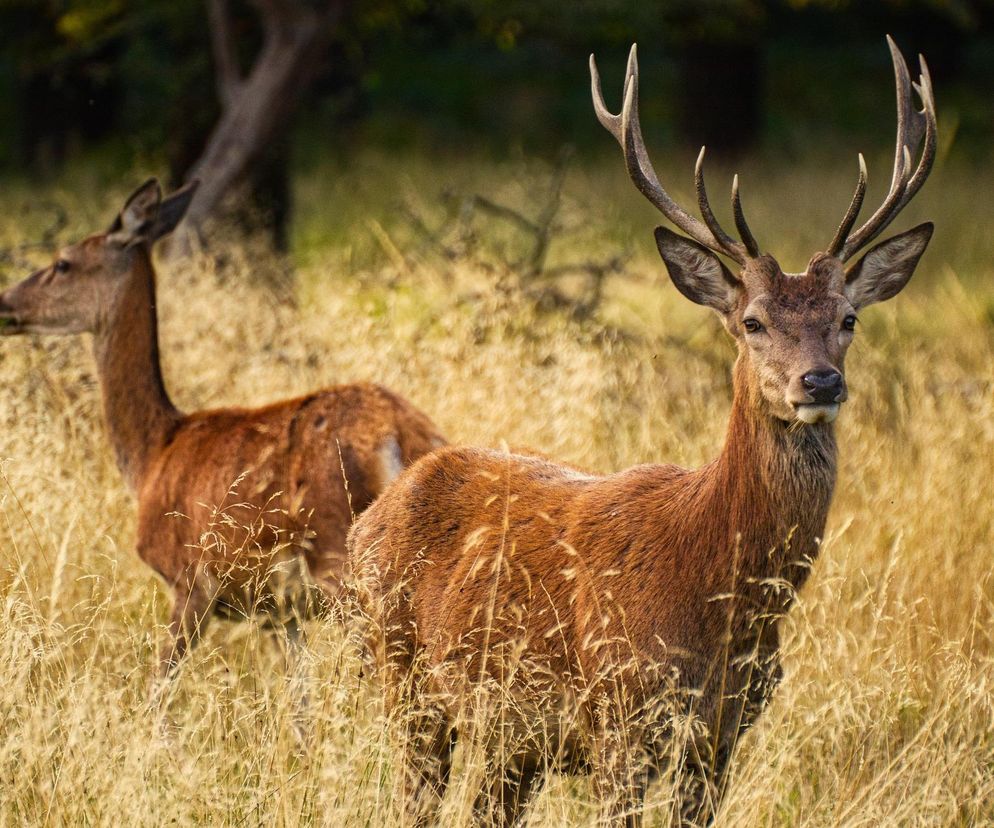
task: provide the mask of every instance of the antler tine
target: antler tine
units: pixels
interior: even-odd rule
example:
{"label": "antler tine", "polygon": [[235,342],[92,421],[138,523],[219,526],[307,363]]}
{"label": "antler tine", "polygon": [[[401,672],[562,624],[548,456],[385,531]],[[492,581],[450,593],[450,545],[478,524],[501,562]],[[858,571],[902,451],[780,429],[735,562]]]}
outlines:
{"label": "antler tine", "polygon": [[924,183],[930,173],[935,160],[937,149],[937,122],[933,91],[929,71],[923,55],[919,55],[920,73],[919,82],[912,85],[923,103],[923,110],[915,113],[918,123],[924,122],[924,145],[919,165],[910,181],[900,204],[900,208],[910,201]]}
{"label": "antler tine", "polygon": [[737,244],[733,238],[723,230],[717,220],[710,205],[705,186],[703,165],[706,151],[706,147],[702,146],[695,165],[695,186],[700,211],[706,225],[724,249],[733,248]]}
{"label": "antler tine", "polygon": [[600,80],[593,55],[590,59],[592,98],[595,111],[599,121],[621,144],[630,178],[643,195],[671,222],[699,243],[744,265],[749,257],[745,248],[723,232],[716,233],[710,226],[714,218],[712,213],[708,226],[690,215],[673,200],[661,185],[650,160],[643,140],[638,113],[638,71],[636,46],[633,45],[629,55],[624,90],[624,102],[620,116],[612,114],[606,107],[601,90]]}
{"label": "antler tine", "polygon": [[910,74],[905,60],[891,37],[887,34],[886,39],[891,54],[895,75],[897,112],[897,135],[894,166],[891,187],[895,186],[898,180],[898,168],[904,148],[917,148],[921,135],[920,125],[914,117]]}
{"label": "antler tine", "polygon": [[748,225],[742,207],[739,186],[739,178],[737,174],[733,176],[732,193],[732,204],[735,224],[743,244],[750,257],[755,258],[760,255],[759,246]]}
{"label": "antler tine", "polygon": [[[923,57],[919,56],[921,71],[918,83],[912,84],[906,62],[889,34],[887,40],[894,67],[897,98],[897,134],[894,169],[889,192],[882,205],[849,239],[841,238],[843,243],[837,255],[844,261],[881,233],[910,201],[927,179],[935,160],[937,143],[937,128],[934,100],[929,73]],[[924,108],[920,111],[916,109],[912,97],[913,90],[919,94]],[[912,172],[912,156],[917,155],[920,147],[922,152],[917,166]],[[836,248],[840,239],[838,233],[831,247]]]}
{"label": "antler tine", "polygon": [[[602,126],[609,131],[623,148],[624,144],[621,127],[621,116],[612,114],[607,108],[603,96],[600,78],[594,55],[590,54],[589,64],[591,79],[591,92],[595,114]],[[627,84],[627,73],[626,75],[626,88]]]}
{"label": "antler tine", "polygon": [[838,229],[836,234],[827,252],[831,256],[838,256],[842,249],[862,206],[867,186],[867,170],[865,160],[861,152],[858,157],[859,163],[859,176],[855,192],[846,214]]}

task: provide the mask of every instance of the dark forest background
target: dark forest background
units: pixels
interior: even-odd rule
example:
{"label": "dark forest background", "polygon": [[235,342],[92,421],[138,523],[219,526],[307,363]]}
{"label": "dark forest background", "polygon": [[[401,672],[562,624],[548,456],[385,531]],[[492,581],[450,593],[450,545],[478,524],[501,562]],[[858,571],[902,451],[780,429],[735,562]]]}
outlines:
{"label": "dark forest background", "polygon": [[195,174],[206,182],[194,221],[201,221],[221,206],[223,194],[238,186],[255,202],[278,246],[285,244],[293,170],[321,155],[343,160],[362,147],[501,157],[516,151],[551,157],[567,142],[581,153],[604,149],[604,136],[591,114],[586,56],[597,53],[610,105],[617,106],[627,48],[637,39],[644,74],[653,80],[643,91],[643,121],[654,145],[694,148],[706,143],[713,154],[755,153],[809,159],[843,136],[891,141],[894,113],[892,86],[883,95],[879,79],[890,61],[882,36],[889,31],[907,56],[926,53],[937,90],[945,140],[955,135],[956,153],[989,160],[994,126],[994,4],[980,0],[658,0],[654,2],[608,0],[164,0],[0,0],[0,170],[45,180],[76,159],[103,156],[127,165],[146,158],[167,168],[174,185]]}

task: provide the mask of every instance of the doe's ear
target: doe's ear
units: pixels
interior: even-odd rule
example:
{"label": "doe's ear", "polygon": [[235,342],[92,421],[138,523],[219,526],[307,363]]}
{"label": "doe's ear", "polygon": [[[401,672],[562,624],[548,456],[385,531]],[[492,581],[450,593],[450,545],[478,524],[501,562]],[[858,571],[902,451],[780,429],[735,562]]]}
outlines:
{"label": "doe's ear", "polygon": [[901,291],[910,279],[931,238],[934,227],[931,222],[926,222],[878,244],[847,270],[846,277],[845,294],[854,307],[858,309],[867,305],[889,299]]}
{"label": "doe's ear", "polygon": [[153,224],[148,233],[148,239],[151,243],[172,232],[183,218],[192,201],[199,184],[199,180],[194,179],[162,200]]}
{"label": "doe's ear", "polygon": [[707,248],[664,227],[657,227],[654,232],[658,249],[673,282],[681,294],[695,303],[710,307],[723,314],[729,313],[735,306],[737,294],[740,288],[738,281],[719,258]]}
{"label": "doe's ear", "polygon": [[125,246],[145,240],[156,219],[161,201],[161,190],[156,178],[150,178],[131,194],[108,232],[108,238],[115,243]]}

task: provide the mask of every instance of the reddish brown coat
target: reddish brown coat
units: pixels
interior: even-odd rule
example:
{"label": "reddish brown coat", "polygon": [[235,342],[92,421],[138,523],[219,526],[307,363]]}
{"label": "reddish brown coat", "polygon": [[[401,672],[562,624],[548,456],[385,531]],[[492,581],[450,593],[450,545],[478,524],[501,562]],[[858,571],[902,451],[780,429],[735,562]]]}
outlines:
{"label": "reddish brown coat", "polygon": [[174,591],[171,640],[163,649],[162,668],[167,672],[199,634],[213,611],[236,616],[258,609],[308,611],[294,562],[303,558],[310,575],[327,595],[337,595],[345,558],[345,538],[352,521],[406,465],[445,442],[430,420],[410,403],[385,388],[370,384],[342,385],[259,408],[229,408],[185,414],[176,409],[166,391],[160,370],[151,243],[175,225],[189,201],[189,189],[161,201],[157,185],[151,182],[136,192],[109,233],[95,235],[60,251],[56,262],[0,294],[2,333],[92,333],[108,434],[121,472],[138,499],[137,553]]}
{"label": "reddish brown coat", "polygon": [[[447,785],[457,723],[468,704],[491,757],[490,783],[477,800],[478,816],[499,807],[507,825],[516,819],[543,767],[593,768],[599,797],[614,820],[638,823],[647,782],[675,758],[680,766],[680,824],[709,822],[719,802],[729,758],[739,735],[757,716],[780,676],[778,626],[818,552],[836,477],[835,418],[848,396],[843,365],[861,307],[891,298],[907,284],[933,232],[926,223],[877,245],[846,270],[844,262],[881,232],[922,185],[935,155],[935,118],[926,69],[919,81],[925,111],[912,111],[907,67],[891,42],[899,96],[898,153],[891,194],[869,220],[850,236],[865,193],[865,169],[851,206],[827,252],[816,254],[803,274],[787,275],[770,255],[763,255],[745,220],[736,182],[732,202],[741,242],[721,230],[708,204],[699,157],[696,182],[703,223],[680,208],[664,190],[648,160],[637,118],[638,70],[634,46],[629,57],[622,114],[607,111],[591,57],[594,111],[622,146],[630,176],[644,195],[691,238],[657,227],[656,242],[674,285],[686,298],[715,310],[738,346],[731,416],[723,449],[717,460],[697,470],[651,465],[594,477],[535,457],[472,449],[445,448],[422,459],[398,478],[354,525],[348,545],[358,598],[371,625],[370,648],[385,684],[390,712],[408,716],[401,796],[419,821],[430,817]],[[494,719],[480,720],[480,699],[499,708]],[[914,172],[909,158],[921,143],[923,156]],[[733,273],[715,253],[734,259],[741,268]]]}
{"label": "reddish brown coat", "polygon": [[[638,745],[663,742],[667,722],[639,715],[672,691],[672,668],[679,670],[679,687],[701,693],[690,709],[720,738],[720,754],[704,764],[724,763],[740,727],[753,717],[779,676],[777,624],[817,553],[835,480],[835,441],[829,424],[797,429],[749,410],[739,369],[726,446],[717,461],[694,471],[666,465],[639,466],[610,476],[589,476],[535,457],[456,447],[435,452],[408,469],[357,522],[348,541],[363,604],[383,639],[373,644],[391,682],[403,683],[415,662],[431,676],[420,691],[444,712],[442,730],[450,728],[460,713],[468,685],[506,677],[509,661],[526,670],[515,682],[512,709],[504,712],[505,724],[522,742],[507,764],[533,769],[548,761],[569,768],[612,754],[611,740],[624,733],[632,754],[600,765],[605,797],[624,774],[644,774]],[[547,726],[543,711],[569,708],[578,698],[580,727]],[[435,760],[444,769],[449,742],[439,738]],[[536,739],[541,727],[567,738]],[[440,726],[420,719],[416,728]]]}

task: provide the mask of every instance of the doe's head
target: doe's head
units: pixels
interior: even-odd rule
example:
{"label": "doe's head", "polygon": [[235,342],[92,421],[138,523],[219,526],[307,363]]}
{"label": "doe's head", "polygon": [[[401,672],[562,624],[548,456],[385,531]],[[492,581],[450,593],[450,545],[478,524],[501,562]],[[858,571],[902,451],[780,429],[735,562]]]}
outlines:
{"label": "doe's head", "polygon": [[[593,102],[598,119],[621,144],[630,178],[647,199],[689,238],[660,226],[655,233],[657,245],[674,285],[687,299],[715,310],[737,343],[753,403],[780,420],[808,424],[833,421],[847,396],[844,359],[855,332],[859,309],[893,297],[908,283],[931,237],[934,226],[927,222],[874,246],[854,264],[845,263],[877,237],[921,188],[933,165],[936,149],[935,107],[929,75],[922,58],[919,82],[912,85],[906,64],[892,39],[888,39],[896,76],[898,109],[897,147],[890,192],[868,221],[853,231],[866,192],[866,167],[860,155],[860,177],[850,206],[827,250],[813,256],[803,274],[786,274],[772,255],[762,253],[745,219],[736,176],[732,188],[732,205],[739,241],[723,231],[709,204],[703,173],[704,149],[699,155],[695,171],[695,183],[702,222],[682,209],[661,186],[645,149],[638,117],[638,70],[635,46],[629,56],[622,113],[614,115],[606,109],[593,56],[590,60]],[[913,106],[912,89],[917,91],[924,107],[920,112]],[[734,261],[738,267],[730,270],[721,257]]]}
{"label": "doe's head", "polygon": [[147,255],[152,243],[175,229],[192,201],[197,185],[195,180],[164,199],[157,180],[149,179],[131,195],[107,231],[92,235],[58,250],[50,264],[0,293],[0,334],[11,335],[24,333],[71,334],[97,331],[113,306],[121,286],[134,266],[136,255]]}

